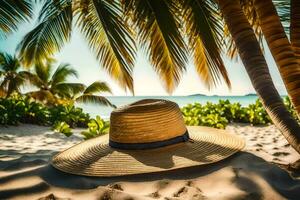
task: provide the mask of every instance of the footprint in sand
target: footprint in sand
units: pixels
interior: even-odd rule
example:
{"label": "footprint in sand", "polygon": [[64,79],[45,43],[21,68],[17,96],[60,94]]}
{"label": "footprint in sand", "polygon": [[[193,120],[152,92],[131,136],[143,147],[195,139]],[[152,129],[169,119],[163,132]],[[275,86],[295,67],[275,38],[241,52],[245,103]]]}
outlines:
{"label": "footprint in sand", "polygon": [[157,199],[161,197],[161,196],[158,192],[157,190],[156,192],[152,193],[146,196]]}
{"label": "footprint in sand", "polygon": [[112,189],[123,191],[123,189],[120,184],[117,183],[107,186]]}
{"label": "footprint in sand", "polygon": [[261,147],[264,145],[257,143],[259,144],[255,144],[254,146]]}
{"label": "footprint in sand", "polygon": [[174,193],[173,197],[180,197],[182,195],[187,193],[188,192],[188,188],[187,187],[183,187],[181,188],[175,193]]}
{"label": "footprint in sand", "polygon": [[286,156],[290,154],[291,153],[285,152],[276,152],[271,155],[276,156]]}

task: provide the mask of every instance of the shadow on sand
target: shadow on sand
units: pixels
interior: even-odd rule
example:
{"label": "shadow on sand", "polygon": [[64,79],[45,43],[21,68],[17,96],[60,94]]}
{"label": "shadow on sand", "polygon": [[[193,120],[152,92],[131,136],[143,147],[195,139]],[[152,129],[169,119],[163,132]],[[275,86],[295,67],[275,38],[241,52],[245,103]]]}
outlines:
{"label": "shadow on sand", "polygon": [[[32,186],[12,189],[0,190],[0,195],[1,199],[5,199],[37,192],[45,191],[51,186],[74,189],[91,189],[118,182],[138,182],[153,181],[165,179],[176,180],[183,180],[199,178],[225,168],[232,170],[235,175],[231,182],[237,186],[240,190],[245,191],[248,199],[263,199],[262,190],[258,184],[251,179],[253,175],[258,176],[265,180],[269,186],[279,193],[284,197],[288,199],[300,199],[300,181],[299,177],[293,177],[287,172],[276,165],[272,164],[253,154],[246,152],[240,152],[222,161],[212,164],[181,169],[158,173],[152,173],[136,175],[109,178],[93,177],[88,177],[69,174],[59,171],[43,160],[22,161],[22,157],[16,160],[0,162],[0,171],[7,172],[11,172],[15,170],[21,170],[4,176],[0,177],[0,187],[14,181],[33,176],[41,178],[44,181]],[[240,174],[252,174],[248,176],[240,176]],[[29,167],[37,166],[31,169]],[[27,170],[22,170],[27,168]]]}

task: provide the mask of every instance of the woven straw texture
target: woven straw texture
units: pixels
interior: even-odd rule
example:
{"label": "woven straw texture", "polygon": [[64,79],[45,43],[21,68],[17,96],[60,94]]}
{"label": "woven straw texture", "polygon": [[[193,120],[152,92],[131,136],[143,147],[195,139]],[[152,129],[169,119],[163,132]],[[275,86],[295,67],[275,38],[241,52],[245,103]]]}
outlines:
{"label": "woven straw texture", "polygon": [[192,127],[187,127],[190,137],[193,141],[186,142],[155,149],[147,150],[122,150],[111,148],[108,144],[108,135],[103,136],[85,141],[62,152],[53,157],[52,164],[55,168],[65,172],[79,175],[109,177],[136,174],[164,171],[187,167],[212,163],[219,161],[226,158],[244,148],[245,144],[243,140],[236,136],[230,134],[226,131],[212,128],[194,126]]}
{"label": "woven straw texture", "polygon": [[145,143],[161,141],[179,136],[183,134],[186,130],[186,128],[180,109],[176,103],[169,101],[165,100],[149,99],[144,99],[136,102],[119,108],[115,110],[111,113],[110,122],[111,123],[110,130],[110,140],[115,142],[126,143]]}

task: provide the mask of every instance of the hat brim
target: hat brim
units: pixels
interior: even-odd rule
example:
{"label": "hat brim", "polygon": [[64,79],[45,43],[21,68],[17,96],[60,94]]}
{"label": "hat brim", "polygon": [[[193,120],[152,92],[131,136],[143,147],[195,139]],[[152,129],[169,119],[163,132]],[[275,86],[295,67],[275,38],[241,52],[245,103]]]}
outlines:
{"label": "hat brim", "polygon": [[107,177],[146,173],[166,171],[181,168],[207,164],[213,163],[224,159],[230,156],[244,148],[245,144],[244,140],[223,130],[213,128],[197,126],[191,126],[187,128],[192,141],[177,144],[159,148],[146,150],[123,150],[112,148],[108,145],[108,134],[82,142],[64,151],[59,153],[52,158],[51,163],[54,167],[62,171],[73,174],[89,176],[94,176]]}

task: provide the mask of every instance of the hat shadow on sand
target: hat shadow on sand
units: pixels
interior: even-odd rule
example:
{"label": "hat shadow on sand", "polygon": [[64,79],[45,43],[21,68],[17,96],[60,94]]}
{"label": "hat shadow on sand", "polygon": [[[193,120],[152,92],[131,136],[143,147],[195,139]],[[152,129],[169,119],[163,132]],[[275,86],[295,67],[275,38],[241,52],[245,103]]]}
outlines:
{"label": "hat shadow on sand", "polygon": [[[183,168],[169,171],[153,173],[130,175],[118,177],[90,177],[74,175],[59,171],[45,161],[43,165],[34,169],[23,171],[2,177],[0,177],[0,189],[2,184],[9,184],[9,183],[23,178],[36,176],[41,178],[44,181],[33,186],[6,190],[0,190],[0,196],[4,198],[12,198],[20,195],[24,195],[48,190],[50,185],[58,187],[76,189],[90,189],[95,188],[113,183],[124,181],[128,182],[132,181],[136,182],[155,181],[164,179],[177,180],[185,180],[197,178],[208,175],[224,168],[229,168],[235,171],[237,170],[244,173],[262,177],[270,186],[284,197],[290,199],[299,199],[300,195],[299,191],[300,187],[300,181],[290,176],[286,171],[271,163],[270,163],[259,157],[247,152],[238,152],[235,155],[213,164]],[[251,193],[251,188],[244,188],[243,183],[247,182],[247,184],[251,183],[252,187],[259,187],[259,185],[248,178],[235,176],[235,178],[231,180],[233,184],[237,184],[237,187],[246,192]],[[35,160],[24,163],[22,167],[26,168],[26,165],[32,166],[32,162],[36,163],[38,160]],[[22,163],[22,158],[18,159],[18,163]],[[2,163],[1,170],[2,170],[6,163]],[[13,161],[6,161],[7,165]],[[39,160],[38,164],[42,164],[41,160]],[[295,175],[299,177],[300,173]]]}

